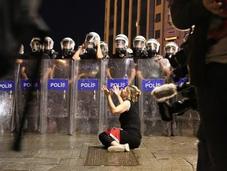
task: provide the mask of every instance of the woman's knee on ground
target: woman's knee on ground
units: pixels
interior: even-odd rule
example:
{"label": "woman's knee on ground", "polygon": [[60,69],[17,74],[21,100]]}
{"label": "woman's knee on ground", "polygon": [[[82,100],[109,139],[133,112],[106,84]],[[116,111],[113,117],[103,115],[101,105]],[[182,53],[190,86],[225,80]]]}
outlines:
{"label": "woman's knee on ground", "polygon": [[103,132],[99,134],[99,139],[102,144],[106,147],[109,147],[111,143],[110,141],[111,141],[109,137],[109,135],[108,135],[104,132]]}

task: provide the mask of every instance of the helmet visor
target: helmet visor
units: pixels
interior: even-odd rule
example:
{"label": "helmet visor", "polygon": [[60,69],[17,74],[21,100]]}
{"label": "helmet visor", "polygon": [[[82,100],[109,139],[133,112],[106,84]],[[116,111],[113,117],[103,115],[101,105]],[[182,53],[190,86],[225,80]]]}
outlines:
{"label": "helmet visor", "polygon": [[176,47],[172,46],[167,46],[165,49],[166,53],[169,54],[175,54],[177,50]]}
{"label": "helmet visor", "polygon": [[69,41],[64,41],[62,44],[62,48],[65,49],[73,49],[73,43]]}
{"label": "helmet visor", "polygon": [[49,41],[45,41],[47,42],[44,42],[44,48],[45,50],[49,50],[53,49],[53,43]]}
{"label": "helmet visor", "polygon": [[143,49],[145,48],[145,42],[140,40],[137,40],[133,42],[133,46],[134,48]]}
{"label": "helmet visor", "polygon": [[154,43],[148,43],[147,45],[147,49],[150,50],[158,52],[159,48],[158,44]]}
{"label": "helmet visor", "polygon": [[92,35],[87,35],[85,41],[88,42],[93,42],[94,40],[94,36]]}
{"label": "helmet visor", "polygon": [[32,48],[31,46],[32,50],[32,51],[36,52],[34,51],[40,51],[41,50],[41,46],[40,42],[36,41],[32,42]]}
{"label": "helmet visor", "polygon": [[125,48],[126,46],[126,42],[123,40],[120,39],[115,41],[116,45],[116,48]]}

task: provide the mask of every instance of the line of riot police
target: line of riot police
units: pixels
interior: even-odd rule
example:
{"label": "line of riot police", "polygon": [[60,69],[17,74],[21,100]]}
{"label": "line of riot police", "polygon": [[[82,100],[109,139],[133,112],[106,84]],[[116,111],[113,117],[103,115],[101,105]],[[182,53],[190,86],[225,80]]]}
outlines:
{"label": "line of riot police", "polygon": [[[115,38],[114,46],[116,50],[115,54],[109,54],[108,44],[102,41],[97,33],[91,32],[86,35],[84,43],[75,51],[75,43],[72,38],[66,37],[60,42],[61,48],[61,52],[56,52],[54,49],[54,42],[51,37],[46,37],[42,40],[35,36],[31,41],[30,45],[31,49],[31,54],[27,56],[23,53],[23,44],[20,49],[18,58],[27,59],[35,59],[39,58],[44,59],[71,59],[75,60],[86,59],[108,59],[107,76],[109,79],[116,78],[123,78],[128,74],[128,84],[138,84],[139,84],[138,80],[134,83],[135,77],[139,78],[141,81],[147,77],[138,69],[138,59],[151,59],[154,61],[152,65],[145,66],[149,72],[149,77],[154,78],[164,77],[166,84],[154,90],[152,94],[157,100],[161,117],[164,121],[171,121],[173,113],[174,114],[180,115],[190,108],[195,109],[197,108],[195,97],[195,89],[188,83],[187,76],[188,72],[186,63],[181,60],[185,58],[185,49],[181,50],[175,42],[168,42],[164,47],[165,54],[164,57],[159,54],[160,44],[157,40],[153,38],[146,40],[143,36],[139,35],[134,38],[132,49],[129,48],[128,36],[119,33]],[[127,67],[114,66],[114,59],[122,59],[122,65]],[[172,100],[177,93],[176,92],[180,93],[184,97],[180,100]],[[129,67],[132,68],[129,74],[126,73]],[[173,83],[174,86],[170,85],[169,87],[167,83]],[[182,82],[182,78],[186,79]]]}

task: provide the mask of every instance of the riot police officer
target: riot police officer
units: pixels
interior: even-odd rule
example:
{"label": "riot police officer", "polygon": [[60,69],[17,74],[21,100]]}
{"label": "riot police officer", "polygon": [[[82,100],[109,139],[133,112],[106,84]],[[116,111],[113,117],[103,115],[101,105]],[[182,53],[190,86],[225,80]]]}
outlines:
{"label": "riot police officer", "polygon": [[[138,76],[139,80],[142,80],[146,78],[150,78],[155,79],[163,77],[169,77],[169,76],[171,73],[171,66],[168,60],[168,59],[163,58],[163,56],[159,55],[160,44],[156,39],[152,38],[150,38],[146,43],[147,57],[147,61],[145,62],[142,61],[140,65],[143,65],[137,68],[137,78]],[[140,70],[143,68],[145,68],[148,70],[144,71]]]}
{"label": "riot police officer", "polygon": [[[166,74],[165,69],[170,69],[170,65],[168,64],[168,60],[163,58],[160,54],[159,56],[160,43],[156,40],[157,39],[151,38],[146,41],[147,58],[145,59],[139,59],[137,63],[137,71],[136,69],[137,82],[138,86],[142,88],[145,84],[144,85],[144,81],[149,80],[151,81],[156,80],[165,80],[166,78]],[[144,105],[143,108],[143,112],[145,123],[151,125],[156,125],[157,121],[155,118],[159,117],[159,108],[154,98],[152,98],[148,92],[144,91],[141,100],[142,100]],[[165,123],[161,123],[163,124],[163,134],[168,134],[168,130],[169,126]],[[150,131],[145,128],[145,132]]]}
{"label": "riot police officer", "polygon": [[[18,54],[17,59],[25,59],[27,58],[27,56],[26,58],[24,50],[24,46],[22,43],[19,48],[18,52],[17,56]],[[18,61],[19,60],[17,60],[17,61]]]}
{"label": "riot police officer", "polygon": [[136,63],[137,59],[142,59],[147,58],[146,44],[146,40],[143,36],[139,35],[135,37],[133,41],[133,54],[134,60]]}
{"label": "riot police officer", "polygon": [[52,38],[50,37],[45,37],[44,39],[43,46],[44,50],[43,51],[43,58],[46,59],[55,59],[58,55],[58,53],[54,51],[56,50],[52,49],[54,48],[54,42]]}
{"label": "riot police officer", "polygon": [[184,76],[188,74],[188,68],[186,64],[185,65],[181,65],[179,62],[179,59],[180,57],[182,61],[184,57],[183,55],[181,58],[181,54],[183,50],[179,50],[179,49],[178,45],[174,42],[168,42],[165,46],[164,51],[165,49],[165,58],[168,59],[171,65],[172,69],[171,77],[174,82],[178,82],[179,81],[181,77],[186,77]]}
{"label": "riot police officer", "polygon": [[86,36],[84,43],[80,46],[79,47],[75,54],[73,58],[74,60],[87,59],[102,59],[103,57],[103,55],[100,46],[100,36],[95,32],[89,32]]}
{"label": "riot police officer", "polygon": [[128,38],[126,35],[122,34],[118,34],[115,39],[115,43],[116,53],[112,55],[110,59],[109,60],[107,71],[107,75],[109,79],[118,78],[127,78],[128,80],[128,84],[132,84],[134,80],[136,72],[135,68],[135,64],[132,57],[132,51],[129,47],[128,49]]}
{"label": "riot police officer", "polygon": [[36,59],[41,58],[43,53],[42,51],[43,47],[41,39],[39,37],[36,37],[32,38],[32,39],[30,43],[31,51],[31,52],[29,56],[30,59]]}
{"label": "riot police officer", "polygon": [[69,37],[65,37],[65,39],[64,37],[60,43],[61,47],[61,54],[57,57],[60,59],[71,59],[75,53],[74,49],[75,47],[75,43],[73,39]]}
{"label": "riot police officer", "polygon": [[114,53],[112,57],[114,58],[118,58],[131,57],[128,47],[128,37],[126,35],[122,34],[118,34],[115,39],[114,45],[115,45],[116,52],[115,55]]}
{"label": "riot police officer", "polygon": [[165,58],[169,60],[171,64],[171,66],[175,68],[177,64],[175,58],[173,56],[178,52],[179,46],[174,42],[170,42],[166,43],[166,44],[164,48],[165,56]]}
{"label": "riot police officer", "polygon": [[146,47],[148,55],[149,58],[153,57],[159,54],[160,44],[156,39],[152,38],[150,39],[146,42]]}
{"label": "riot police officer", "polygon": [[109,57],[109,51],[108,44],[103,41],[100,42],[100,47],[103,55],[103,59],[108,59]]}

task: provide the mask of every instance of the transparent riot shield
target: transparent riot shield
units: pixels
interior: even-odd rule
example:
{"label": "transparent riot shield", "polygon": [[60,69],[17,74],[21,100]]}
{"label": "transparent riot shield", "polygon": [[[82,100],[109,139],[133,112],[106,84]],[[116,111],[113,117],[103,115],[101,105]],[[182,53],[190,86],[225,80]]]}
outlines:
{"label": "transparent riot shield", "polygon": [[159,109],[156,101],[151,95],[152,90],[157,86],[159,86],[165,83],[165,82],[162,71],[159,64],[153,59],[149,59],[139,59],[138,61],[137,78],[137,82],[138,86],[142,92],[142,94],[139,101],[139,108],[141,120],[141,129],[143,134],[146,135],[159,135],[168,134],[168,124],[162,121],[159,113]]}
{"label": "transparent riot shield", "polygon": [[[198,112],[192,109],[188,109],[190,110],[187,110],[183,113],[174,115],[174,119],[176,124],[175,125],[174,135],[183,136],[196,136],[199,126],[200,119],[199,114]],[[188,78],[186,77],[182,78],[176,83],[179,87],[187,82],[188,82]],[[185,98],[189,98],[185,96],[182,96],[182,93],[178,93],[177,98],[176,96],[175,101],[184,99]],[[190,96],[192,93],[193,92],[190,92]]]}
{"label": "transparent riot shield", "polygon": [[13,70],[3,77],[1,78],[0,83],[0,135],[6,133],[8,133],[14,131],[16,124],[16,120],[14,112],[15,102],[15,75],[17,75],[17,71],[18,66],[15,66],[15,70]]}
{"label": "transparent riot shield", "polygon": [[[24,58],[21,63],[17,66],[19,66],[19,73],[16,79],[18,83],[16,87],[16,98],[17,96],[16,103],[16,113],[18,120],[18,126],[19,126],[21,122],[20,122],[24,114],[25,106],[25,104],[28,109],[28,112],[26,113],[25,120],[23,127],[25,131],[32,132],[39,132],[40,130],[40,124],[39,126],[40,120],[40,78],[41,66],[38,62],[37,60],[29,59],[24,60]],[[36,71],[36,67],[38,67],[37,69]]]}
{"label": "transparent riot shield", "polygon": [[199,124],[200,120],[199,113],[197,111],[193,110],[187,110],[183,115],[179,116],[175,116],[176,126],[175,135],[180,136],[196,136],[199,128]]}
{"label": "transparent riot shield", "polygon": [[73,75],[74,80],[73,95],[74,96],[72,102],[75,108],[72,110],[72,114],[74,122],[73,131],[81,133],[86,133],[95,134],[102,130],[103,120],[102,118],[103,114],[102,110],[103,102],[100,97],[103,97],[102,92],[100,92],[100,87],[103,82],[101,78],[105,77],[104,66],[105,68],[105,62],[96,60],[87,60],[82,60],[74,62],[73,70],[74,76]]}
{"label": "transparent riot shield", "polygon": [[[43,65],[44,66],[42,76],[42,101],[41,101],[43,108],[41,123],[42,123],[42,130],[41,132],[53,133],[60,132],[64,133],[68,133],[69,131],[70,121],[69,123],[70,117],[69,115],[70,111],[70,90],[71,68],[72,62],[73,61],[64,59],[65,60],[59,59],[55,59],[57,60],[44,60]],[[46,106],[45,104],[46,101]]]}
{"label": "transparent riot shield", "polygon": [[[131,84],[135,84],[135,64],[132,58],[126,58],[118,59],[110,58],[106,69],[107,76],[106,83],[108,89],[111,89],[112,87],[117,85],[121,89],[125,88],[127,85]],[[109,110],[108,107],[107,100],[105,97],[105,119],[104,117],[105,123],[104,123],[106,130],[107,128],[116,127],[120,127],[119,118],[119,116],[113,116]],[[117,97],[113,96],[113,101],[116,105],[119,104]]]}

